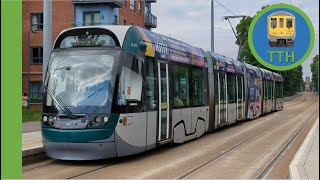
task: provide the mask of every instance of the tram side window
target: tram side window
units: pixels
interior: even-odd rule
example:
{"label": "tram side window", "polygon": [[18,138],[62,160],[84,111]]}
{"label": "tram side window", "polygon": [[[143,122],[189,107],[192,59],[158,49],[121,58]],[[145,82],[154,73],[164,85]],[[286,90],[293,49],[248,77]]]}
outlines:
{"label": "tram side window", "polygon": [[264,96],[265,94],[264,98],[267,99],[268,99],[268,86],[267,81],[264,81]]}
{"label": "tram side window", "polygon": [[234,75],[228,75],[227,78],[227,83],[228,103],[236,103],[236,79]]}
{"label": "tram side window", "polygon": [[275,83],[273,82],[271,82],[272,92],[272,98],[275,98]]}
{"label": "tram side window", "polygon": [[276,98],[282,98],[282,83],[278,82],[276,84]]}
{"label": "tram side window", "polygon": [[148,110],[156,110],[157,105],[156,94],[156,86],[155,69],[154,60],[150,59],[148,59],[147,62],[147,71],[146,84],[146,88],[147,104]]}
{"label": "tram side window", "polygon": [[174,64],[173,67],[173,78],[174,88],[173,86],[174,94],[174,108],[179,108],[186,107],[190,105],[189,90],[189,70],[187,66]]}
{"label": "tram side window", "polygon": [[218,74],[216,73],[214,73],[214,94],[215,92],[214,96],[215,100],[215,105],[218,105],[219,100],[218,91],[219,91],[218,87],[219,89],[218,84]]}
{"label": "tram side window", "polygon": [[243,81],[242,77],[238,77],[238,102],[242,102],[243,98],[242,100],[242,93],[243,85]]}
{"label": "tram side window", "polygon": [[193,106],[200,106],[205,104],[204,99],[204,95],[206,90],[205,83],[204,73],[202,68],[194,68],[193,66],[192,73],[192,102]]}
{"label": "tram side window", "polygon": [[267,81],[268,89],[268,99],[271,99],[272,97],[272,82],[271,81]]}
{"label": "tram side window", "polygon": [[279,89],[277,81],[275,84],[275,97],[278,98],[279,93]]}
{"label": "tram side window", "polygon": [[137,106],[140,101],[141,103],[142,97],[142,93],[143,73],[143,66],[142,61],[136,58],[132,58],[131,64],[129,59],[128,58],[128,63],[123,66],[121,72],[121,76],[120,76],[118,92],[117,103],[119,106],[123,106],[127,105],[132,106]]}

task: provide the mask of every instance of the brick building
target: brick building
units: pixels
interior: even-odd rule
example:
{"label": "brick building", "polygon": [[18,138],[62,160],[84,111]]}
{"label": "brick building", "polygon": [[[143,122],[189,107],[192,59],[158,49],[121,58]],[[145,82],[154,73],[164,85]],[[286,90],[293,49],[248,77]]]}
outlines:
{"label": "brick building", "polygon": [[[77,26],[96,25],[108,25],[112,24],[119,25],[136,25],[147,29],[156,28],[157,24],[157,19],[151,12],[151,3],[155,3],[157,0],[130,0],[124,1],[102,0],[52,0],[52,38],[53,42],[61,31],[64,29]],[[31,108],[42,108],[42,78],[43,46],[43,0],[23,0],[22,5],[22,29],[22,92],[28,93],[29,99],[28,105],[29,104]]]}

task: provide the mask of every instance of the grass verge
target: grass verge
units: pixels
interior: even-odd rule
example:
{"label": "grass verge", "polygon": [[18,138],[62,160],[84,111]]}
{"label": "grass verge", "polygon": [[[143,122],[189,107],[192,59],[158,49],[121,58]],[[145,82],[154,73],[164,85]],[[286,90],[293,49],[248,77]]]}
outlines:
{"label": "grass verge", "polygon": [[22,110],[22,122],[36,121],[40,121],[41,119],[41,110],[36,110],[38,109],[32,110],[31,110],[26,109]]}

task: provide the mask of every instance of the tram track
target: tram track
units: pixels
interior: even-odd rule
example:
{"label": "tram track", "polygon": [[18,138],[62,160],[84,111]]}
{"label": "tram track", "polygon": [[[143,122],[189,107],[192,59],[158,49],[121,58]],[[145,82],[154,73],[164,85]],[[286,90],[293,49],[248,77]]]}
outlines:
{"label": "tram track", "polygon": [[[203,168],[207,165],[215,161],[231,152],[236,150],[240,147],[244,145],[254,139],[278,126],[284,122],[282,121],[277,122],[279,123],[274,124],[270,127],[239,143],[219,154],[213,157],[198,165],[186,172],[176,177],[175,179],[179,179],[188,178],[188,176]],[[261,173],[259,174],[258,179],[265,179],[269,174],[272,170],[275,165],[290,146],[294,141],[296,138],[300,133],[308,124],[318,112],[318,110],[312,112],[311,116],[308,117],[301,128],[298,129],[290,139],[288,142],[280,151],[275,157]],[[302,101],[300,102],[300,101],[289,106],[294,106],[302,102],[306,100],[306,96],[304,96]],[[314,97],[309,95],[314,102],[313,104],[317,102],[317,101]],[[298,97],[297,99],[293,100],[294,101],[298,99],[300,100],[302,98]]]}
{"label": "tram track", "polygon": [[89,171],[78,174],[70,177],[65,178],[68,179],[74,179],[81,176],[95,171],[108,167],[113,165],[117,163],[115,161],[114,163],[110,163],[110,164],[99,167],[100,168],[93,169]]}
{"label": "tram track", "polygon": [[301,95],[295,99],[291,100],[292,101],[285,102],[284,107],[284,108],[288,108],[296,105],[304,101],[306,97],[307,96]]}
{"label": "tram track", "polygon": [[[137,162],[144,161],[143,157],[144,158],[148,159],[149,153],[145,153],[145,155],[139,155],[137,158],[136,156],[129,158],[132,160],[128,160],[125,158],[123,158],[118,161],[112,161],[108,160],[108,162],[104,161],[83,162],[73,162],[73,163],[64,161],[56,160],[47,164],[39,164],[39,166],[29,167],[24,168],[24,178],[36,177],[56,179],[57,178],[69,179],[80,178],[95,178],[93,177],[115,178],[119,177],[119,173],[118,175],[109,174],[108,172],[116,172],[115,169],[121,169],[125,167],[124,169],[129,168],[130,161]],[[226,148],[221,148],[221,153],[217,154],[217,153],[209,160],[214,159],[210,162],[212,162],[219,159],[223,157],[227,154],[256,138],[260,135],[271,130],[276,126],[284,122],[285,121],[281,121],[277,122],[277,118],[278,117],[277,113],[273,113],[263,117],[260,121],[256,121],[259,126],[265,125],[272,124],[272,126],[268,126],[263,132],[258,133],[253,136],[249,136],[246,140],[241,142],[234,145],[230,142],[228,142],[232,145]],[[61,174],[55,176],[51,175],[44,175],[44,174],[37,176],[39,172],[47,172],[55,169],[61,169]],[[164,155],[167,153],[162,152],[168,150],[164,148],[155,150],[156,154],[160,153]],[[172,178],[177,177],[177,179],[183,178],[188,176],[184,173],[177,176],[171,176],[167,178]],[[161,177],[159,173],[159,176],[154,175],[152,176],[147,175],[140,177],[152,178],[162,177],[163,179],[164,173]],[[196,167],[202,166],[199,169],[200,169],[210,163],[208,159],[201,164]],[[180,148],[185,147],[191,144],[187,143],[176,148]],[[291,112],[295,112],[295,109],[289,108]],[[192,141],[190,143],[196,142],[200,140]],[[298,99],[295,99],[287,102],[291,102]],[[305,101],[306,101],[306,98],[301,98]],[[221,129],[220,133],[225,131]],[[301,104],[298,102],[293,104]],[[75,168],[75,172],[71,170]],[[313,101],[316,101],[312,96]],[[293,114],[292,117],[297,116]],[[305,96],[311,96],[309,95],[302,95]],[[209,134],[207,137],[211,135]],[[247,123],[250,124],[251,122]],[[278,122],[275,124],[273,123]],[[295,108],[298,109],[298,107]],[[152,174],[152,172],[149,173]]]}

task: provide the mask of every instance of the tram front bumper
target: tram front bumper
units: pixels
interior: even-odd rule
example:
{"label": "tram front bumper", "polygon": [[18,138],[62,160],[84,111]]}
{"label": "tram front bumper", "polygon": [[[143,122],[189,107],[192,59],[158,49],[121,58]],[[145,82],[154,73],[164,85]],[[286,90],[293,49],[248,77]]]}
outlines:
{"label": "tram front bumper", "polygon": [[47,156],[48,156],[55,159],[68,160],[95,160],[116,157],[116,153],[115,142],[111,142],[91,143],[80,143],[58,142],[54,142],[43,140],[43,144],[44,150]]}

